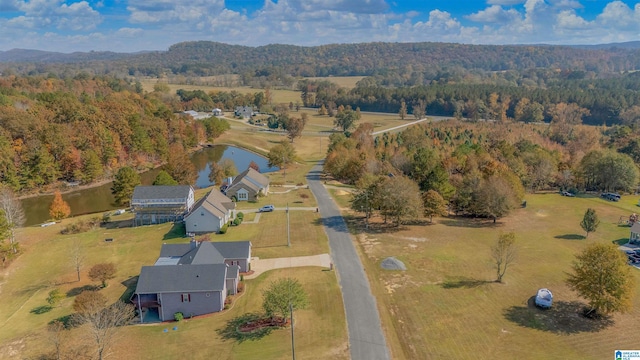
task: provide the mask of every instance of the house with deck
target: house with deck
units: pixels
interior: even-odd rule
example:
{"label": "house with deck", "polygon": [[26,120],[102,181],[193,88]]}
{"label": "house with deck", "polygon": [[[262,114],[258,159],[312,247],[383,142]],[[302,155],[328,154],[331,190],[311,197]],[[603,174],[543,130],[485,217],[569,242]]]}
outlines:
{"label": "house with deck", "polygon": [[188,185],[164,185],[162,186],[136,186],[134,190],[131,202],[132,211],[135,215],[134,222],[135,226],[181,221],[184,217],[193,207],[195,202],[194,195],[194,189]]}
{"label": "house with deck", "polygon": [[246,272],[250,269],[251,245],[250,241],[226,242],[197,242],[193,240],[187,244],[163,244],[160,255],[154,265],[142,267],[132,301],[139,313],[141,322],[173,320],[176,313],[182,313],[185,318],[223,311],[227,296],[237,293],[241,272]]}
{"label": "house with deck", "polygon": [[226,196],[237,201],[256,201],[259,196],[267,196],[269,189],[269,179],[264,175],[250,167],[249,168],[232,179],[224,186],[223,191]]}
{"label": "house with deck", "polygon": [[218,190],[213,189],[204,197],[196,203],[191,211],[184,219],[186,232],[190,234],[217,232],[232,219],[236,204]]}

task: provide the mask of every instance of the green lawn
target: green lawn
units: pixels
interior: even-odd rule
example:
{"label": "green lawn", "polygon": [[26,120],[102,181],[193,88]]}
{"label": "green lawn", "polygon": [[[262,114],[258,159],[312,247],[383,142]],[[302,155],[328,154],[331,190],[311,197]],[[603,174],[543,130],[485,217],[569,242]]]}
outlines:
{"label": "green lawn", "polygon": [[[614,316],[611,324],[599,323],[579,317],[582,301],[564,283],[575,254],[592,242],[612,243],[628,237],[630,228],[618,226],[618,219],[637,210],[637,197],[627,196],[619,203],[607,202],[595,197],[564,198],[557,194],[527,195],[527,208],[517,210],[494,225],[489,221],[461,218],[437,218],[432,225],[407,226],[397,230],[385,230],[378,218],[370,233],[357,233],[359,249],[377,299],[386,334],[394,359],[417,359],[440,358],[471,359],[479,358],[508,359],[570,358],[581,359],[601,359],[610,357],[614,350],[635,348],[640,341],[636,327],[640,312],[640,296],[635,298],[633,310],[628,313]],[[510,231],[517,233],[518,258],[506,275],[503,284],[494,283],[495,273],[490,257],[490,248],[500,233]],[[540,287],[549,287],[554,293],[555,308],[546,312],[529,306],[528,302]],[[598,230],[586,239],[579,223],[588,207],[595,208],[602,222]],[[405,272],[382,271],[378,263],[388,256],[395,256],[404,262],[409,269]],[[350,220],[351,229],[361,228],[360,217]],[[640,281],[639,271],[634,271],[634,276]]]}
{"label": "green lawn", "polygon": [[[112,301],[129,296],[141,267],[156,262],[162,243],[186,242],[180,227],[167,224],[139,227],[116,227],[126,225],[126,217],[119,215],[108,228],[100,228],[76,235],[60,235],[59,230],[65,225],[78,219],[67,219],[60,224],[45,228],[35,227],[20,229],[18,236],[25,252],[7,269],[0,281],[0,359],[13,358],[18,354],[31,358],[53,349],[46,339],[45,327],[49,321],[72,313],[73,296],[84,287],[95,285],[88,280],[87,272],[91,266],[100,262],[114,262],[117,266],[117,275],[102,292]],[[259,278],[247,282],[247,290],[232,311],[180,324],[180,331],[169,335],[162,333],[160,327],[134,327],[126,329],[121,349],[138,354],[134,358],[179,358],[185,339],[198,339],[216,346],[195,346],[190,352],[191,358],[211,358],[212,354],[219,354],[222,359],[246,358],[252,352],[253,358],[278,359],[285,356],[289,338],[285,330],[277,331],[261,341],[240,344],[230,341],[222,341],[215,331],[224,325],[228,319],[242,314],[246,311],[258,311],[261,305],[260,291],[266,279],[284,275],[298,277],[311,296],[313,305],[299,314],[300,333],[298,342],[301,353],[314,354],[304,357],[320,359],[330,355],[346,358],[346,331],[343,306],[332,306],[342,300],[334,273],[315,268],[268,272]],[[286,246],[286,217],[284,212],[262,214],[259,224],[245,224],[232,228],[224,235],[211,235],[211,241],[251,240],[254,247],[253,255],[265,258],[320,254],[329,252],[325,233],[318,220],[318,214],[311,211],[290,211],[291,248]],[[85,255],[81,281],[76,283],[76,275],[68,255],[73,241],[80,241]],[[56,287],[70,295],[48,313],[36,314],[31,311],[46,304],[47,293]],[[155,336],[163,336],[177,340],[165,343]],[[113,238],[113,242],[105,242],[104,238]],[[77,337],[81,330],[71,332]]]}

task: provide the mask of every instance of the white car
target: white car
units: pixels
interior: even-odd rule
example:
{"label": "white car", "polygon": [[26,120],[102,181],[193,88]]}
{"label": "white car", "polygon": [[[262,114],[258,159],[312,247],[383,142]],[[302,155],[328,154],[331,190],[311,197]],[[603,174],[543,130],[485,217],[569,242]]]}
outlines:
{"label": "white car", "polygon": [[552,292],[548,289],[544,288],[542,288],[538,290],[535,300],[535,304],[540,307],[543,308],[549,308],[552,306],[553,298]]}
{"label": "white car", "polygon": [[259,209],[259,212],[270,212],[274,211],[274,206],[272,205],[265,205]]}

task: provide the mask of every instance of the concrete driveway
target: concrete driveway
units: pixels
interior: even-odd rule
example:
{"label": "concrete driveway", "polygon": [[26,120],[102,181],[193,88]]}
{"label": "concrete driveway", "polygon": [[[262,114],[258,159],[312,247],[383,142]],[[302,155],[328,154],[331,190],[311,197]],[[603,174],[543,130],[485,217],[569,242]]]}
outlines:
{"label": "concrete driveway", "polygon": [[253,279],[259,276],[263,273],[270,270],[294,267],[316,266],[329,269],[331,265],[331,259],[329,254],[319,254],[321,255],[306,256],[282,258],[260,259],[256,257],[251,259],[251,266],[252,274],[243,276],[246,279]]}

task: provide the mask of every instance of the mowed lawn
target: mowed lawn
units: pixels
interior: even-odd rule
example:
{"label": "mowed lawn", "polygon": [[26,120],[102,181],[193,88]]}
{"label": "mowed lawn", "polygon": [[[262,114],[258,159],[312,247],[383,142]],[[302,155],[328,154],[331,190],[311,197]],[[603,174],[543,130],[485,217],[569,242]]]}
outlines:
{"label": "mowed lawn", "polygon": [[[436,218],[433,225],[406,226],[396,231],[388,231],[374,225],[369,233],[357,235],[359,249],[376,296],[387,338],[394,359],[602,359],[611,358],[615,349],[636,349],[640,343],[638,324],[640,317],[640,270],[631,269],[637,283],[633,309],[628,313],[615,315],[608,321],[592,321],[578,315],[585,303],[564,284],[575,255],[589,244],[620,242],[629,237],[629,227],[617,225],[619,218],[637,211],[638,196],[624,196],[620,203],[608,202],[593,196],[566,198],[556,194],[527,195],[527,207],[515,211],[495,225],[490,221],[461,218]],[[516,262],[508,269],[503,284],[494,283],[495,273],[489,250],[500,233],[511,231],[517,234],[518,256]],[[587,207],[595,208],[601,220],[600,228],[586,239],[579,224]],[[547,287],[554,292],[554,307],[546,312],[531,306],[532,298],[541,287]],[[408,268],[407,272],[382,270],[379,263],[388,256],[394,256],[403,261]],[[361,229],[362,219],[357,217],[349,222]]]}
{"label": "mowed lawn", "polygon": [[[74,218],[46,228],[31,227],[18,230],[24,252],[0,277],[0,358],[33,358],[53,349],[46,337],[46,324],[52,320],[72,313],[73,298],[84,286],[96,285],[88,279],[88,270],[93,264],[112,261],[117,267],[116,278],[110,281],[108,288],[100,290],[109,300],[128,299],[134,288],[141,266],[153,264],[157,258],[162,244],[186,242],[179,227],[167,224],[130,228],[98,228],[78,235],[59,235],[62,226],[78,220]],[[178,324],[180,331],[167,335],[161,330],[174,324],[125,328],[118,348],[117,359],[128,354],[136,358],[179,358],[183,353],[185,345],[190,348],[190,358],[210,358],[215,355],[219,359],[251,358],[278,359],[286,357],[290,336],[286,330],[279,330],[259,341],[251,341],[241,344],[220,338],[216,330],[225,326],[228,319],[261,309],[261,289],[278,276],[292,276],[298,278],[311,297],[311,305],[308,310],[300,311],[298,320],[300,335],[296,342],[305,358],[346,358],[347,340],[343,306],[335,273],[318,268],[295,268],[264,273],[260,278],[246,281],[247,290],[238,300],[232,309],[223,313]],[[312,211],[290,211],[291,247],[287,247],[286,214],[281,211],[262,215],[259,223],[230,228],[226,235],[210,235],[212,241],[252,240],[253,255],[263,258],[322,254],[329,251],[325,233],[318,220],[318,214]],[[46,304],[47,293],[56,287],[69,295],[48,313],[36,314],[31,311]],[[80,242],[85,257],[80,282],[76,282],[76,273],[68,255],[75,240]],[[126,216],[114,217],[114,226],[126,225]],[[105,238],[112,238],[113,242],[104,242]],[[79,335],[79,330],[74,330],[73,334]],[[177,340],[167,342],[166,338]]]}

